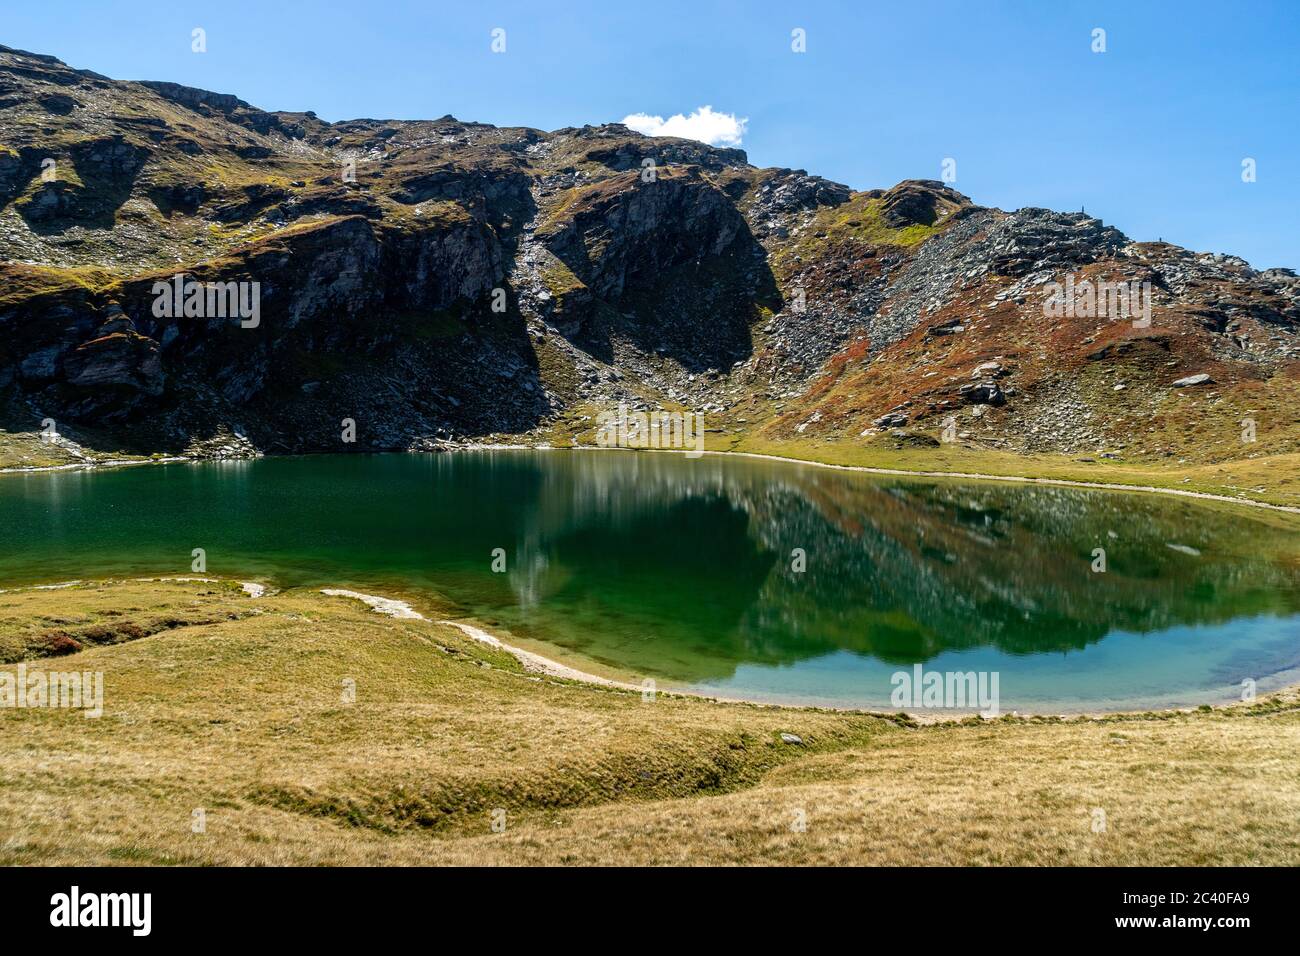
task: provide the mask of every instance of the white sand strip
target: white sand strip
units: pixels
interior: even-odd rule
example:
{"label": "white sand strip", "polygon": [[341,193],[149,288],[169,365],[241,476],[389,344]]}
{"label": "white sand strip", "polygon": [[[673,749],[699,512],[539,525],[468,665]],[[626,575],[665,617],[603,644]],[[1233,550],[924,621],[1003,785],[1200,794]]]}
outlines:
{"label": "white sand strip", "polygon": [[[644,689],[639,685],[613,680],[578,670],[535,653],[507,644],[488,632],[469,624],[448,620],[442,620],[435,623],[456,628],[475,641],[509,653],[518,659],[527,671],[549,676],[605,686],[638,691]],[[322,589],[321,593],[330,596],[345,597],[361,601],[376,611],[397,618],[428,620],[406,602],[344,589]]]}
{"label": "white sand strip", "polygon": [[448,620],[441,620],[436,623],[457,628],[474,640],[492,647],[508,652],[519,660],[527,671],[545,674],[549,676],[618,688],[639,691],[643,689],[640,685],[610,679],[578,670],[532,652],[507,644],[488,632],[474,626],[460,622]]}
{"label": "white sand strip", "polygon": [[361,601],[371,607],[374,611],[396,618],[426,620],[424,616],[415,611],[407,602],[362,593],[344,589],[322,589],[321,593],[330,596],[345,597]]}

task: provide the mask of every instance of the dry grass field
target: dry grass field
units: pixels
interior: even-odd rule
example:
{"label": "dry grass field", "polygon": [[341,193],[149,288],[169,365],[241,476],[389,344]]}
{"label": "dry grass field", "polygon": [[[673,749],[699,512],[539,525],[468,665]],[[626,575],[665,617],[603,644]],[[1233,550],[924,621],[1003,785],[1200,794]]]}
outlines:
{"label": "dry grass field", "polygon": [[902,718],[736,704],[600,688],[526,673],[514,658],[432,621],[386,618],[355,601],[296,590],[249,598],[236,582],[116,581],[0,592],[0,671],[98,671],[104,674],[103,716],[91,719],[70,708],[0,708],[0,864],[1297,864],[1300,855],[1300,697],[1290,693],[1223,710],[1068,720],[1012,718],[923,726]]}

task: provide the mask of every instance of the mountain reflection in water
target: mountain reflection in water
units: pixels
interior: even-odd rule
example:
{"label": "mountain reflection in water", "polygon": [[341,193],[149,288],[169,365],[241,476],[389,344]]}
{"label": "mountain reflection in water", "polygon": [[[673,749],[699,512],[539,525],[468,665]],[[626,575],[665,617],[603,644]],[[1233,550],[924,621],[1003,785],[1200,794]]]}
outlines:
{"label": "mountain reflection in water", "polygon": [[[188,573],[191,549],[204,546],[213,575],[259,576],[283,586],[341,586],[426,595],[521,640],[538,640],[611,666],[681,686],[763,699],[874,706],[887,702],[890,672],[915,664],[1001,670],[1003,697],[1029,705],[1202,701],[1230,697],[1241,679],[1262,680],[1300,666],[1300,541],[1293,518],[1171,497],[1012,483],[943,481],[876,476],[771,461],[626,452],[486,450],[433,456],[371,455],[276,458],[247,463],[160,466],[94,474],[46,474],[0,479],[0,586],[129,573]],[[1091,571],[1097,547],[1105,550],[1106,572]],[[505,573],[491,570],[495,549],[505,552]],[[806,571],[793,570],[796,548],[806,555]]]}

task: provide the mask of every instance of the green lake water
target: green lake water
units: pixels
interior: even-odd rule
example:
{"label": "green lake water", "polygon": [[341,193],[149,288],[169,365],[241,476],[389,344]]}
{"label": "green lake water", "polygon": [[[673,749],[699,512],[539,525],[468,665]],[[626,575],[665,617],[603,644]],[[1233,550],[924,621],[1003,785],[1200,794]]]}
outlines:
{"label": "green lake water", "polygon": [[[0,476],[0,587],[127,574],[190,575],[191,550],[205,548],[208,574],[293,586],[342,586],[375,592],[437,595],[463,614],[522,638],[564,649],[556,655],[580,664],[584,658],[674,687],[758,700],[837,706],[891,707],[892,675],[921,663],[926,671],[997,672],[1001,711],[1049,712],[1189,705],[1238,699],[1247,678],[1262,692],[1300,678],[1300,535],[1284,522],[1179,498],[1029,485],[886,478],[779,462],[627,452],[483,451],[450,454],[324,456]],[[1093,550],[1106,550],[1106,572],[1093,572]],[[496,548],[505,550],[505,572],[491,570]],[[795,548],[806,554],[806,570],[793,570]]]}

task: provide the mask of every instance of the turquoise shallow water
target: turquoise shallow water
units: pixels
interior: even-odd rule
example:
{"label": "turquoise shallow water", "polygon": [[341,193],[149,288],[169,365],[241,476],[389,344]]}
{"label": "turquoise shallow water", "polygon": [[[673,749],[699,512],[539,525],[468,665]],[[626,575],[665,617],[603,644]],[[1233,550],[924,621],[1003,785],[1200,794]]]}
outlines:
{"label": "turquoise shallow water", "polygon": [[[445,455],[326,456],[0,477],[0,586],[134,573],[190,574],[191,549],[203,547],[213,575],[259,577],[281,584],[436,593],[483,622],[673,686],[762,700],[841,706],[891,707],[892,676],[920,662],[925,670],[997,673],[1001,710],[1055,711],[1189,705],[1237,699],[1247,678],[1262,692],[1295,679],[1300,663],[1300,540],[1294,530],[1248,513],[1159,496],[1022,485],[882,478],[778,462],[626,452],[480,451]],[[1106,572],[1091,571],[1097,547],[1106,549]],[[493,550],[504,550],[506,571],[492,572]],[[793,570],[797,548],[807,557],[805,571]]]}

